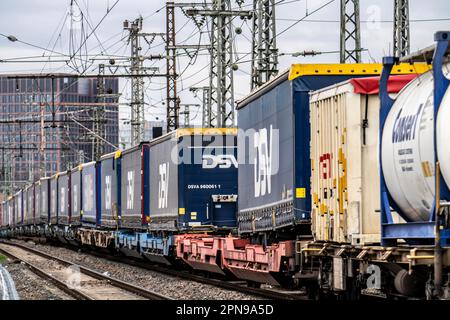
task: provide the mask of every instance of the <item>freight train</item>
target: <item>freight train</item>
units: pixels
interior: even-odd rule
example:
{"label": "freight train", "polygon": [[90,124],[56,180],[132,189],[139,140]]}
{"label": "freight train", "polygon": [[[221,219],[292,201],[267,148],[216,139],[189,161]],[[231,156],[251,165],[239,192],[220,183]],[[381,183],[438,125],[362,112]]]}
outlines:
{"label": "freight train", "polygon": [[364,295],[392,298],[445,298],[449,296],[448,285],[443,280],[450,270],[447,248],[450,235],[448,213],[450,199],[448,186],[450,182],[446,119],[450,103],[448,81],[444,74],[449,73],[448,48],[449,32],[436,33],[437,46],[405,59],[402,63],[393,58],[384,58],[384,64],[306,64],[294,65],[237,103],[238,129],[180,129],[131,149],[108,154],[95,161],[38,181],[15,194],[0,205],[0,232],[3,236],[38,235],[73,244],[112,249],[127,255],[169,265],[176,264],[219,275],[245,280],[251,285],[265,284],[304,288],[311,297],[359,298]]}

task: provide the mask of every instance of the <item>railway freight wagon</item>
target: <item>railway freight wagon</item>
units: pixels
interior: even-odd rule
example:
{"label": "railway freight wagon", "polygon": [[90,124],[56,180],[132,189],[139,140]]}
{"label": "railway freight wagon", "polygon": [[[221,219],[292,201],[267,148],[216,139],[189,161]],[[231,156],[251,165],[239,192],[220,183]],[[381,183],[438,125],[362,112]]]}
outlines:
{"label": "railway freight wagon", "polygon": [[[329,65],[294,65],[288,70],[253,92],[249,96],[238,102],[238,160],[239,164],[238,181],[238,230],[241,238],[220,238],[207,236],[191,237],[177,237],[182,246],[177,245],[177,256],[195,268],[220,273],[228,270],[238,278],[254,283],[267,283],[278,285],[289,280],[299,267],[296,262],[295,249],[295,239],[311,239],[311,211],[310,182],[311,176],[309,102],[310,91],[326,87],[348,79],[380,74],[382,69],[381,64]],[[402,74],[415,72],[407,65],[399,65],[395,73]]]}
{"label": "railway freight wagon", "polygon": [[80,222],[83,228],[76,229],[82,244],[91,245],[95,243],[95,239],[91,230],[97,226],[99,221],[98,222],[99,204],[101,203],[99,186],[100,187],[99,181],[100,169],[99,163],[92,161],[92,162],[81,164],[79,172],[80,174],[80,187],[79,191],[80,195]]}
{"label": "railway freight wagon", "polygon": [[[358,281],[357,272],[351,268],[358,266],[342,257],[352,256],[353,250],[357,251],[364,246],[380,246],[380,206],[378,152],[379,140],[379,77],[369,77],[349,80],[312,92],[310,98],[311,141],[310,145],[311,161],[312,228],[314,241],[305,243],[297,242],[301,255],[298,260],[308,262],[302,263],[301,272],[295,275],[295,279],[301,284],[307,283],[312,292],[317,291],[343,295],[347,287],[352,288]],[[414,65],[410,75],[392,76],[387,87],[391,95],[395,95],[416,76],[430,68],[425,64]],[[398,223],[402,219],[395,214],[394,218]]]}
{"label": "railway freight wagon", "polygon": [[[121,209],[121,183],[121,151],[117,151],[106,155],[103,155],[95,165],[95,194],[95,201],[96,205],[95,214],[96,219],[90,218],[91,224],[95,222],[96,228],[86,228],[87,225],[84,223],[82,228],[77,229],[77,233],[82,244],[91,245],[104,248],[108,247],[115,241],[115,231],[120,227]],[[127,222],[129,221],[127,216]]]}
{"label": "railway freight wagon", "polygon": [[118,184],[118,188],[121,207],[118,218],[119,231],[115,234],[115,246],[124,254],[130,256],[141,257],[141,248],[145,246],[140,243],[142,238],[146,236],[145,230],[146,224],[149,219],[150,174],[149,145],[146,141],[137,146],[123,151],[120,156],[120,178]]}
{"label": "railway freight wagon", "polygon": [[[311,135],[310,151],[311,161],[312,227],[314,240],[356,244],[369,244],[380,243],[380,209],[378,157],[379,131],[379,77],[370,77],[349,80],[312,92],[310,96],[310,113]],[[396,94],[418,74],[392,76],[387,88],[391,94]],[[419,72],[428,66],[415,66],[414,72]],[[400,221],[398,215],[395,220]]]}
{"label": "railway freight wagon", "polygon": [[[380,129],[380,159],[381,177],[380,181],[381,221],[381,237],[383,246],[395,247],[391,250],[393,256],[382,267],[383,283],[388,284],[381,287],[381,291],[411,297],[425,297],[429,299],[449,299],[450,295],[450,263],[448,259],[450,252],[450,156],[450,150],[448,140],[450,133],[448,123],[450,116],[450,91],[448,78],[450,73],[450,31],[435,33],[436,45],[403,59],[409,61],[433,60],[433,70],[426,73],[408,85],[395,100],[388,96],[386,90],[381,90]],[[395,58],[386,57],[381,88],[384,88],[391,69],[395,69]],[[396,223],[392,218],[393,210],[401,215],[406,222]],[[389,273],[385,269],[397,270]],[[376,260],[373,256],[367,257]]]}
{"label": "railway freight wagon", "polygon": [[[449,250],[450,227],[448,223],[450,194],[448,188],[450,181],[446,175],[449,165],[447,140],[449,135],[447,122],[449,117],[450,103],[449,82],[447,78],[450,68],[448,61],[450,32],[439,32],[435,34],[437,45],[400,59],[416,69],[418,64],[433,61],[432,69],[412,81],[399,92],[398,96],[394,99],[388,94],[390,76],[397,67],[398,59],[393,57],[383,58],[384,65],[380,83],[379,146],[378,153],[380,177],[379,187],[380,205],[380,230],[381,246],[367,245],[361,246],[326,243],[303,246],[301,260],[305,266],[313,265],[313,260],[319,255],[324,257],[320,263],[323,267],[326,263],[332,266],[332,272],[326,273],[319,271],[321,289],[348,297],[354,298],[362,294],[388,298],[439,299],[448,299],[450,292],[448,280],[450,275]],[[404,220],[398,221],[394,216],[398,215]]]}

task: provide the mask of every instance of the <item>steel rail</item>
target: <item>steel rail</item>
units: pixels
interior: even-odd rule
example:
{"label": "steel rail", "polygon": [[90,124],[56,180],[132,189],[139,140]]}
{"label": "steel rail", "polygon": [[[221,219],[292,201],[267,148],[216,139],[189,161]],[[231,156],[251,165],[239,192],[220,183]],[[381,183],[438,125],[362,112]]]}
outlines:
{"label": "steel rail", "polygon": [[[150,300],[172,300],[172,298],[152,291],[141,288],[137,286],[112,277],[108,276],[97,271],[57,257],[52,256],[39,250],[33,249],[21,244],[7,241],[1,241],[0,243],[2,243],[20,248],[49,260],[53,260],[66,266],[71,266],[79,268],[80,272],[84,274],[100,280],[104,280],[115,287],[122,289]],[[66,284],[57,279],[55,279],[59,284],[72,291],[76,291],[76,294],[81,294],[85,299],[92,300],[92,298],[75,289],[68,288]],[[16,257],[12,257],[18,260],[22,261],[33,269],[37,271],[45,274],[46,273],[33,265]],[[6,255],[13,256],[13,255],[0,248],[0,250]],[[45,276],[53,278],[50,274]]]}

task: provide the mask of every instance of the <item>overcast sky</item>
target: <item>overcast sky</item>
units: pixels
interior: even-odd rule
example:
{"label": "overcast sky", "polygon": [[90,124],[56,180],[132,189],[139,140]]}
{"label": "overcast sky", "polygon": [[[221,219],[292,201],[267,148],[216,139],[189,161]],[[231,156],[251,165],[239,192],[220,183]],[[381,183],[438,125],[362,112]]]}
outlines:
{"label": "overcast sky", "polygon": [[[130,54],[122,24],[125,19],[132,20],[140,15],[144,16],[144,32],[165,32],[165,0],[120,0],[112,7],[117,0],[76,0],[71,8],[69,0],[0,0],[0,34],[12,35],[25,42],[57,52],[52,59],[68,60],[66,56],[58,57],[58,53],[69,55],[78,49],[83,41],[83,34],[89,33],[104,18],[100,25],[78,53],[88,53],[90,58],[104,58],[110,55],[125,56]],[[309,13],[308,17],[283,33],[276,39],[280,53],[291,53],[304,50],[327,51],[339,51],[339,0],[333,1],[317,12],[311,13],[330,0],[284,0],[277,7],[277,33],[281,32]],[[368,50],[362,53],[363,62],[380,61],[382,57],[392,51],[392,37],[393,0],[360,0],[362,47]],[[433,33],[438,30],[450,30],[450,4],[448,0],[410,0],[411,38],[412,52],[433,43]],[[201,103],[189,90],[190,86],[208,85],[208,58],[205,51],[200,51],[200,55],[192,59],[182,52],[178,60],[178,68],[182,78],[177,82],[182,103]],[[239,27],[244,31],[235,37],[234,46],[239,67],[235,74],[235,99],[242,97],[249,92],[249,58],[251,22],[236,18],[233,22],[233,29]],[[81,57],[71,61],[69,68],[65,62],[0,63],[0,73],[23,72],[63,72],[84,71],[94,75],[101,60],[88,60]],[[151,82],[146,82],[146,119],[165,118],[165,106],[161,103],[165,98],[165,80],[153,78]],[[178,8],[176,15],[177,44],[208,44],[208,35],[204,26],[201,32]],[[6,59],[42,55],[44,50],[16,42],[11,42],[4,37],[0,37],[0,59]],[[332,53],[307,58],[301,57],[281,56],[279,69],[283,70],[293,63],[337,63],[340,55]],[[165,52],[161,38],[155,38],[150,47],[146,43],[142,44],[144,54],[159,54]],[[122,102],[130,98],[129,82],[121,80]],[[161,67],[161,72],[165,72],[164,61],[146,62],[147,66]],[[191,120],[195,123],[202,117],[194,115],[199,108],[193,107]],[[126,119],[129,108],[122,106],[122,117]],[[243,9],[249,9],[252,1],[244,0]],[[83,24],[79,23],[82,11]],[[236,2],[232,0],[233,6],[237,7]],[[47,51],[46,56],[52,54]]]}

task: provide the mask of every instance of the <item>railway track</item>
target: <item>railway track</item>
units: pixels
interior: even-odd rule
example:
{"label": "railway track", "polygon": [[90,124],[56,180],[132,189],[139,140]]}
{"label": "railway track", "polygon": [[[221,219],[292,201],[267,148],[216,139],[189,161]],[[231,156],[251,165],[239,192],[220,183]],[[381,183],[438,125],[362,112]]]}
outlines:
{"label": "railway track", "polygon": [[[115,262],[126,264],[144,269],[179,278],[209,285],[224,289],[235,291],[256,296],[257,297],[265,299],[282,300],[308,300],[308,298],[305,294],[288,290],[259,288],[249,287],[245,281],[230,281],[212,277],[206,277],[191,273],[185,270],[179,270],[169,267],[153,264],[145,260],[138,260],[123,256],[115,255],[88,249],[89,248],[83,248],[84,253]],[[28,248],[27,246],[3,240],[3,243],[10,243],[21,247]],[[70,245],[64,245],[64,247],[73,250],[81,249]]]}
{"label": "railway track", "polygon": [[144,261],[131,260],[126,258],[113,256],[106,259],[113,259],[116,261],[130,264],[139,267],[161,273],[167,274],[172,276],[194,281],[226,289],[254,295],[261,298],[279,300],[307,300],[307,297],[303,294],[289,292],[289,290],[268,289],[249,287],[245,281],[232,281],[202,276],[190,273],[186,271],[182,271],[162,266],[150,264]]}
{"label": "railway track", "polygon": [[[197,275],[183,270],[179,270],[159,265],[153,264],[145,260],[140,261],[123,256],[119,256],[91,250],[84,250],[86,253],[112,261],[126,264],[164,274],[213,286],[221,288],[240,292],[253,295],[264,299],[285,300],[308,300],[308,297],[304,293],[294,292],[288,290],[270,289],[249,287],[245,281],[231,281]],[[68,248],[73,249],[73,246]]]}
{"label": "railway track", "polygon": [[30,248],[20,244],[9,242],[2,242],[0,245],[0,252],[12,259],[23,263],[29,267],[35,274],[50,281],[59,288],[76,299],[81,300],[171,300],[171,298],[136,286],[111,277],[94,270],[73,263],[50,255],[41,251]]}

